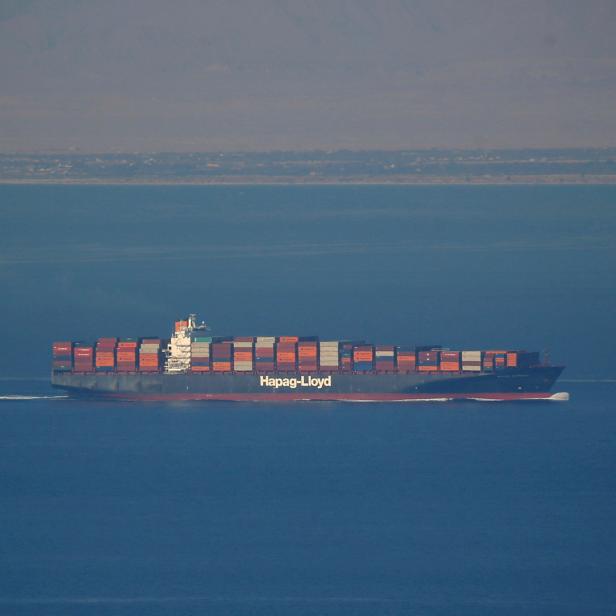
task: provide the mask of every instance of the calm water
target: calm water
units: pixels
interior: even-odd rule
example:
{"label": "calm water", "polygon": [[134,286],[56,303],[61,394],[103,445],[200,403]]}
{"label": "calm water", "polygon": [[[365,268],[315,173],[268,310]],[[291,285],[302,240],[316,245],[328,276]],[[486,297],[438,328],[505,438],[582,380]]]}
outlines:
{"label": "calm water", "polygon": [[[0,359],[0,614],[612,614],[616,612],[616,406],[615,335],[616,189],[605,187],[501,188],[226,188],[0,187],[0,319],[5,350]],[[15,400],[8,397],[54,395],[45,381],[51,339],[165,333],[173,317],[199,310],[219,334],[296,333],[365,338],[403,344],[436,342],[460,347],[507,346],[548,349],[553,359],[569,366],[559,389],[573,393],[569,404],[344,405],[308,404],[269,406],[234,404],[127,405],[52,399]]]}

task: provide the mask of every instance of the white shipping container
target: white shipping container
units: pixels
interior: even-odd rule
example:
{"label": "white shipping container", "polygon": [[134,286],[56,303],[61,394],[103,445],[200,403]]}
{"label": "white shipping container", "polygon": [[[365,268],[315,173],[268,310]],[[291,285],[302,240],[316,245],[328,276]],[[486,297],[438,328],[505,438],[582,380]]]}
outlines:
{"label": "white shipping container", "polygon": [[275,337],[256,337],[257,344],[271,344],[275,343]]}
{"label": "white shipping container", "polygon": [[462,359],[463,363],[466,361],[473,362],[477,361],[481,361],[481,351],[462,351]]}

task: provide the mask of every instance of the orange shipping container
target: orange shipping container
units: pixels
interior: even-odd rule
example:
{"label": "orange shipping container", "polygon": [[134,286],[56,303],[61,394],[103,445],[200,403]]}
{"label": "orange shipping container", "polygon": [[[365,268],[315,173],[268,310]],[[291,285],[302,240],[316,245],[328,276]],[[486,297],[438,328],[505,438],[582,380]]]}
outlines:
{"label": "orange shipping container", "polygon": [[212,367],[214,371],[231,371],[231,363],[229,362],[218,362],[214,361]]}
{"label": "orange shipping container", "polygon": [[452,362],[448,361],[442,361],[440,366],[441,370],[446,371],[459,371],[460,367],[460,366],[459,362],[455,361]]}

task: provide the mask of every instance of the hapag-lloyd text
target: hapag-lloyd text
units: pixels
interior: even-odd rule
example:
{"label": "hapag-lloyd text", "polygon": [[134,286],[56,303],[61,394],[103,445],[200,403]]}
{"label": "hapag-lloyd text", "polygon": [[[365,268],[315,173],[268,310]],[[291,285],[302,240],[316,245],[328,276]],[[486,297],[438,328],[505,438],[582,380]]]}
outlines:
{"label": "hapag-lloyd text", "polygon": [[271,387],[277,389],[281,387],[287,387],[295,390],[298,387],[314,387],[321,389],[324,387],[331,387],[332,383],[332,376],[323,377],[321,378],[303,375],[299,378],[284,378],[265,376],[260,376],[260,386]]}

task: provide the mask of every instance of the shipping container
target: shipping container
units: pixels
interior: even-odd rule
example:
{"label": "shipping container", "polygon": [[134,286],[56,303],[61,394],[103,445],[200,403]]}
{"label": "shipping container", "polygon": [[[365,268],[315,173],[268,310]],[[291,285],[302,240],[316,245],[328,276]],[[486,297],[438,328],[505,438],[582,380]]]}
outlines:
{"label": "shipping container", "polygon": [[300,340],[298,336],[281,336],[279,337],[278,338],[278,343],[296,343]]}
{"label": "shipping container", "polygon": [[406,349],[402,349],[398,348],[396,354],[396,367],[399,372],[406,372],[415,371],[416,359],[415,351],[411,351]]}

